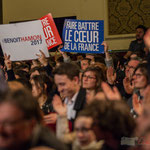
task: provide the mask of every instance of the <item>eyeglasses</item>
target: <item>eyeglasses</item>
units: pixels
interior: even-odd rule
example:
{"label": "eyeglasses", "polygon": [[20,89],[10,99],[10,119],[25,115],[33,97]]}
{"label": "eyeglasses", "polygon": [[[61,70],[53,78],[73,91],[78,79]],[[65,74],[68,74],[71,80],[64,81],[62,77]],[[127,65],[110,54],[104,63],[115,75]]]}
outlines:
{"label": "eyeglasses", "polygon": [[75,128],[75,131],[78,132],[83,132],[84,133],[90,131],[88,130],[92,130],[92,128],[89,128],[83,127],[81,128]]}
{"label": "eyeglasses", "polygon": [[83,75],[83,78],[94,79],[96,79],[96,77],[89,76]]}
{"label": "eyeglasses", "polygon": [[138,74],[134,74],[135,77],[136,75],[136,78],[139,78],[144,75],[142,74],[136,73]]}
{"label": "eyeglasses", "polygon": [[127,65],[126,68],[131,69],[135,69],[136,67],[131,66]]}

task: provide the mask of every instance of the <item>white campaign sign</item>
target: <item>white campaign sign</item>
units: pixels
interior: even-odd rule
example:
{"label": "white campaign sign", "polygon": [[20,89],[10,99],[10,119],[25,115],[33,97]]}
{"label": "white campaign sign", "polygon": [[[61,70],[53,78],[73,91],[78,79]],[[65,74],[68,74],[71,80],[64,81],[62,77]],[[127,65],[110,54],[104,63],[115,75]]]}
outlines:
{"label": "white campaign sign", "polygon": [[39,53],[39,50],[42,50],[45,54],[47,58],[49,56],[47,46],[45,40],[45,38],[42,27],[42,24],[40,20],[35,20],[37,21],[31,21],[29,22],[12,24],[0,25],[0,40],[3,52],[4,53],[11,56],[10,59],[11,61],[15,61],[28,60],[37,59],[37,58],[36,54]]}

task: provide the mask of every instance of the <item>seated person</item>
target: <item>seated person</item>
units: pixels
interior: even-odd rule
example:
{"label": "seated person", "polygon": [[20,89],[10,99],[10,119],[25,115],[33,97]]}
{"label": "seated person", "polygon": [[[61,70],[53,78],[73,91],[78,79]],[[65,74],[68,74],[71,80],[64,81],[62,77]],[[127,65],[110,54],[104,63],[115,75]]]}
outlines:
{"label": "seated person", "polygon": [[136,39],[137,40],[131,41],[128,51],[125,55],[124,58],[127,59],[129,58],[132,53],[133,52],[137,51],[141,51],[141,53],[146,53],[144,52],[148,50],[145,48],[145,44],[143,38],[145,34],[147,29],[146,28],[145,26],[141,25],[140,25],[136,27]]}

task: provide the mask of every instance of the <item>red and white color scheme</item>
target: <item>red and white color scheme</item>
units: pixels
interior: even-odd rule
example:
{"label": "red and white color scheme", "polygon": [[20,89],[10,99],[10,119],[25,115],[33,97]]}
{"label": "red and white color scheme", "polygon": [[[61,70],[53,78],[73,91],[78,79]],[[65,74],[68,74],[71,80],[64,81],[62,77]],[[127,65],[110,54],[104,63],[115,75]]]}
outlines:
{"label": "red and white color scheme", "polygon": [[37,21],[31,21],[27,22],[19,23],[12,24],[0,25],[0,41],[3,52],[4,53],[11,56],[11,58],[10,56],[11,61],[17,61],[28,60],[37,59],[37,58],[36,54],[39,53],[39,50],[42,50],[46,56],[47,57],[49,57],[46,41],[45,43],[45,37],[43,32],[42,25],[40,20],[35,20]]}
{"label": "red and white color scheme", "polygon": [[49,50],[54,47],[58,45],[62,44],[62,41],[59,34],[54,21],[51,14],[50,13],[45,16],[41,18],[40,19],[42,23],[44,33],[46,41],[47,46]]}

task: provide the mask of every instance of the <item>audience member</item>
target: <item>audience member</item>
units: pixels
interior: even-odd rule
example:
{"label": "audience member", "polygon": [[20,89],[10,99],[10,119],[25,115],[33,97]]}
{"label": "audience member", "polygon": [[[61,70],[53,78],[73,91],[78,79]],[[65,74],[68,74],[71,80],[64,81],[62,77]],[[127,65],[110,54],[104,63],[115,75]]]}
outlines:
{"label": "audience member", "polygon": [[4,98],[0,99],[0,149],[11,150],[27,150],[30,148],[38,146],[47,146],[58,150],[62,149],[66,149],[64,145],[58,141],[52,133],[42,125],[42,117],[37,101],[32,97],[31,93],[25,90],[15,90],[17,91],[7,93],[7,94]]}
{"label": "audience member", "polygon": [[146,28],[145,26],[141,25],[140,25],[136,27],[136,40],[132,41],[130,44],[128,51],[124,57],[126,59],[128,59],[132,53],[133,52],[137,51],[141,52],[141,55],[146,52],[146,49],[145,44],[143,39],[144,35],[145,34],[147,29]]}
{"label": "audience member", "polygon": [[58,89],[58,91],[60,94],[60,96],[64,98],[64,102],[67,106],[67,118],[73,122],[77,115],[79,111],[83,109],[84,105],[85,105],[86,93],[85,89],[81,88],[80,89],[79,80],[79,68],[77,65],[70,63],[63,63],[55,69],[53,73],[54,75],[54,77],[55,83]]}

